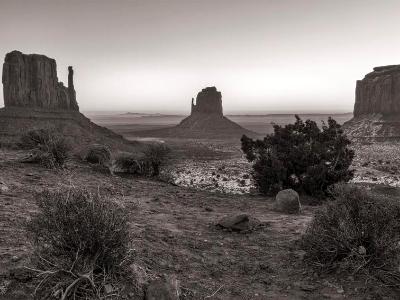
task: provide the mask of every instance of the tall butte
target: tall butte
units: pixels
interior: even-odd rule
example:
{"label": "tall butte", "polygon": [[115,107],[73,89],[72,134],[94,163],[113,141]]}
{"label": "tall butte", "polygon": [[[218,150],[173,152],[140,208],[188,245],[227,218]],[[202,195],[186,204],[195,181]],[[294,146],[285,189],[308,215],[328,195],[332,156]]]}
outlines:
{"label": "tall butte", "polygon": [[72,66],[68,67],[68,87],[58,81],[56,61],[44,55],[32,54],[24,54],[18,51],[13,51],[5,55],[3,67],[2,78],[4,98],[4,108],[0,108],[0,143],[11,144],[18,140],[27,130],[49,127],[59,130],[61,134],[70,138],[81,146],[89,143],[98,142],[115,145],[121,143],[127,143],[122,137],[105,128],[99,126],[93,123],[80,112],[76,97],[76,92],[74,86],[74,72]]}
{"label": "tall butte", "polygon": [[344,124],[345,131],[350,137],[361,138],[375,138],[379,139],[394,138],[400,138],[400,65],[387,65],[373,68],[373,72],[368,73],[362,80],[358,80],[356,84],[354,112],[354,118]]}
{"label": "tall butte", "polygon": [[191,115],[182,120],[176,127],[137,132],[138,135],[145,136],[175,137],[182,138],[235,138],[240,137],[244,134],[252,136],[256,134],[244,128],[229,119],[223,115],[222,98],[222,94],[214,86],[204,88],[197,94],[196,101],[192,97],[191,104]]}
{"label": "tall butte", "polygon": [[76,94],[73,82],[73,71],[72,66],[68,67],[68,87],[65,87],[63,83],[58,81],[57,72],[56,61],[43,55],[32,54],[28,55],[22,53],[18,51],[12,51],[6,55],[3,67],[2,81],[3,85],[4,101],[5,108],[13,107],[37,108],[47,110],[64,110],[79,111],[79,107],[76,100]]}

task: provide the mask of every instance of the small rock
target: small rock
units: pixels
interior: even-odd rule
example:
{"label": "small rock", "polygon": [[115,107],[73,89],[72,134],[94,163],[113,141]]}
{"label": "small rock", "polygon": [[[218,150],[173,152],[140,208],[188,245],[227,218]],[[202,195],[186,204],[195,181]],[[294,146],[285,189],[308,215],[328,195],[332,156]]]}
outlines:
{"label": "small rock", "polygon": [[113,286],[111,284],[107,284],[104,286],[104,290],[106,294],[111,294],[114,290]]}
{"label": "small rock", "polygon": [[363,246],[359,246],[358,251],[359,254],[362,255],[366,255],[366,251],[367,252],[365,247]]}
{"label": "small rock", "polygon": [[16,262],[20,260],[20,257],[14,255],[14,256],[11,257],[11,261],[14,262]]}
{"label": "small rock", "polygon": [[315,290],[316,290],[316,286],[309,284],[301,284],[300,287],[300,289],[307,292],[311,292]]}
{"label": "small rock", "polygon": [[178,282],[174,276],[166,277],[162,279],[157,279],[149,283],[149,284],[146,290],[145,296],[145,300],[179,300],[179,293],[180,295],[179,289]]}
{"label": "small rock", "polygon": [[9,191],[9,187],[5,185],[6,184],[0,182],[0,192],[5,193]]}
{"label": "small rock", "polygon": [[221,228],[230,230],[235,231],[247,231],[252,230],[259,226],[261,223],[257,218],[251,217],[246,214],[239,214],[235,215],[231,215],[224,217],[218,221],[219,222],[215,225]]}

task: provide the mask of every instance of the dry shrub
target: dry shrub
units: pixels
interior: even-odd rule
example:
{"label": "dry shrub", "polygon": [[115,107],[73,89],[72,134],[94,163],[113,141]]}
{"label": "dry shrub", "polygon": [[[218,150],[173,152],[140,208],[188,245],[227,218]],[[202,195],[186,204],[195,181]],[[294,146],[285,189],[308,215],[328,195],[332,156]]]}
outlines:
{"label": "dry shrub", "polygon": [[129,250],[129,241],[128,218],[126,212],[115,203],[96,194],[92,194],[86,190],[74,188],[46,191],[39,196],[38,201],[39,212],[34,216],[27,226],[38,258],[36,271],[42,280],[36,289],[38,298],[53,295],[58,295],[58,299],[88,299],[94,297],[101,299],[107,292],[107,286],[117,287],[121,277],[125,278],[130,275],[126,266]]}
{"label": "dry shrub", "polygon": [[62,168],[69,156],[70,146],[61,133],[54,129],[50,128],[43,128],[29,131],[24,135],[21,138],[19,145],[22,148],[31,150],[29,157],[24,160],[24,162],[28,162],[39,163],[48,168]]}
{"label": "dry shrub", "polygon": [[142,163],[143,157],[130,153],[120,153],[116,158],[114,162],[114,171],[118,173],[125,173],[130,174],[141,175],[145,172],[142,168]]}
{"label": "dry shrub", "polygon": [[325,271],[339,269],[353,273],[363,272],[376,276],[390,284],[400,285],[400,274],[398,269],[400,253],[400,203],[396,200],[380,197],[353,185],[339,185],[333,190],[334,200],[316,214],[302,239],[302,246],[306,253],[305,259],[309,262]]}
{"label": "dry shrub", "polygon": [[161,167],[167,163],[168,155],[170,152],[170,148],[164,144],[160,144],[156,143],[158,144],[149,144],[145,150],[144,151],[144,168],[148,169],[147,170],[147,173],[151,176],[159,176]]}
{"label": "dry shrub", "polygon": [[105,165],[109,165],[111,160],[111,152],[109,148],[107,146],[98,144],[93,144],[95,145],[90,146],[85,156],[85,160],[90,163],[95,164]]}
{"label": "dry shrub", "polygon": [[147,176],[159,176],[162,166],[166,165],[168,160],[168,156],[170,149],[166,145],[162,144],[148,144],[142,153],[135,154],[131,153],[122,153],[115,158],[114,164],[116,172],[123,173],[133,174]]}

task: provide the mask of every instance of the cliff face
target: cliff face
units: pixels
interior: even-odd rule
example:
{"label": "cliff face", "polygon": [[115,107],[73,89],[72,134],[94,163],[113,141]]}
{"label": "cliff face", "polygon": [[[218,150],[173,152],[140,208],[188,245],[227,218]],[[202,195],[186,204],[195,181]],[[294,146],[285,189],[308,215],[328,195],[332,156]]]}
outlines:
{"label": "cliff face", "polygon": [[356,99],[354,109],[354,116],[356,117],[369,114],[376,114],[389,115],[400,114],[400,65],[391,65],[389,66],[375,67],[373,72],[368,74],[361,80],[357,81],[356,90]]}
{"label": "cliff face", "polygon": [[222,104],[222,97],[221,92],[217,91],[216,87],[208,87],[203,89],[197,94],[196,101],[196,105],[193,98],[192,101],[191,114],[215,114],[221,116],[223,115]]}
{"label": "cliff face", "polygon": [[65,87],[62,82],[58,82],[56,66],[56,61],[43,55],[32,54],[28,55],[22,53],[18,51],[12,51],[6,55],[3,67],[2,77],[5,107],[16,107],[39,108],[47,110],[64,110],[79,111],[73,83],[73,72],[72,67],[68,67],[68,87]]}

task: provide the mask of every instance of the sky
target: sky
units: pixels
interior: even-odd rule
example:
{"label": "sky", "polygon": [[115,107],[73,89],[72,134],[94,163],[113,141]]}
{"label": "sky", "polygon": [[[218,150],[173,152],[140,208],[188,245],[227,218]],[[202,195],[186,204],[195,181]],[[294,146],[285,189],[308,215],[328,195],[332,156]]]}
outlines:
{"label": "sky", "polygon": [[[0,0],[0,57],[13,50],[29,53],[43,54],[56,59],[59,80],[67,84],[67,66],[73,65],[77,99],[82,111],[112,111],[182,113],[189,113],[191,100],[203,87],[214,86],[221,91],[224,111],[228,113],[320,112],[324,113],[351,112],[354,105],[355,83],[376,66],[400,63],[400,0],[335,0],[144,0],[140,1],[64,0]],[[0,107],[4,106],[1,86]]]}

